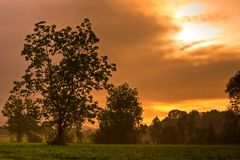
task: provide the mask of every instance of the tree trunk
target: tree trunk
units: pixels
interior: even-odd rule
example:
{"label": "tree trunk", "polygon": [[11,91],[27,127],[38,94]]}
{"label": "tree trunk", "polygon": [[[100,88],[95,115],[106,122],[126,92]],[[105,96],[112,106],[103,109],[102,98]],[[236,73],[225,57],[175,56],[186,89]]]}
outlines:
{"label": "tree trunk", "polygon": [[57,145],[65,145],[66,144],[65,141],[65,136],[64,129],[62,125],[58,125],[56,139],[55,137],[54,144]]}
{"label": "tree trunk", "polygon": [[23,136],[22,132],[19,131],[16,136],[16,141],[18,142],[22,142],[22,138]]}

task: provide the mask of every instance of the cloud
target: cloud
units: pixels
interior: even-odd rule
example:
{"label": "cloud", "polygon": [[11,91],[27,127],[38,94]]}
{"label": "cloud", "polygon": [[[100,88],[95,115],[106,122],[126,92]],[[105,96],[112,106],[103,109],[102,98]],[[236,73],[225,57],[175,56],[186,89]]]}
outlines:
{"label": "cloud", "polygon": [[136,63],[132,62],[130,67],[129,63],[128,68],[129,66],[127,78],[131,76],[130,82],[136,86],[139,89],[141,97],[148,100],[163,102],[176,102],[193,99],[202,99],[221,98],[225,98],[226,96],[224,92],[226,84],[228,80],[239,68],[239,59],[222,59],[214,61],[202,60],[201,64],[196,64],[192,61],[187,59],[165,59],[157,56],[137,58]]}
{"label": "cloud", "polygon": [[240,48],[235,46],[232,46],[224,44],[215,44],[209,45],[208,43],[212,44],[210,43],[212,42],[208,40],[204,40],[202,41],[198,41],[187,44],[185,44],[178,50],[172,54],[168,55],[167,58],[185,59],[193,62],[196,64],[206,63],[206,62],[210,63],[211,61],[226,60],[232,60],[237,58],[238,60],[240,57]]}
{"label": "cloud", "polygon": [[203,22],[214,22],[223,21],[227,19],[229,17],[224,13],[214,13],[210,14],[201,14],[193,16],[185,16],[179,19],[183,22],[198,22],[196,23]]}
{"label": "cloud", "polygon": [[[116,0],[119,5],[113,5],[113,1],[105,0],[100,1],[96,0],[91,1],[85,0],[74,0],[68,1],[60,0],[56,1],[56,0],[49,1],[45,0],[41,1],[33,1],[29,0],[23,1],[13,2],[5,0],[1,0],[0,13],[0,33],[1,37],[0,42],[1,54],[0,65],[1,63],[0,72],[2,76],[0,82],[0,100],[3,101],[7,99],[6,95],[10,90],[12,86],[12,81],[20,79],[26,65],[23,59],[20,55],[23,45],[25,36],[33,31],[34,22],[35,23],[41,20],[46,20],[48,24],[56,24],[60,28],[67,25],[74,26],[79,25],[82,21],[84,17],[90,18],[94,29],[101,40],[100,46],[102,54],[107,54],[111,60],[117,63],[120,71],[125,62],[138,55],[138,50],[148,50],[157,43],[158,39],[163,39],[170,31],[175,30],[174,25],[171,29],[170,21],[168,18],[163,16],[161,23],[156,22],[156,17],[152,17],[141,14],[139,10],[134,8],[134,6],[128,6],[127,3]],[[120,74],[124,74],[124,70]]]}
{"label": "cloud", "polygon": [[[148,1],[126,0],[122,1],[118,0],[68,0],[53,0],[49,1],[45,0],[32,1],[30,0],[13,2],[6,0],[1,0],[0,13],[0,49],[1,47],[0,72],[1,76],[0,83],[0,101],[6,101],[8,93],[12,86],[12,81],[19,79],[23,73],[26,64],[20,54],[24,42],[24,38],[27,34],[32,32],[34,23],[42,20],[46,20],[48,24],[56,24],[60,28],[67,25],[74,26],[79,25],[82,21],[84,17],[88,17],[92,22],[94,30],[100,39],[100,53],[108,56],[112,62],[116,62],[118,71],[113,76],[112,80],[116,85],[128,82],[131,87],[136,87],[139,91],[140,100],[144,102],[148,101],[170,103],[195,99],[202,99],[221,98],[225,97],[224,90],[227,81],[239,68],[238,50],[224,46],[216,46],[201,48],[189,51],[191,47],[199,44],[183,45],[179,47],[171,36],[176,34],[180,28],[174,23],[172,17],[166,16],[164,8],[165,0],[162,8],[158,8],[158,15],[155,7],[154,12],[150,12],[156,1]],[[177,57],[171,56],[177,54],[182,55]],[[148,4],[147,8],[143,7]]]}

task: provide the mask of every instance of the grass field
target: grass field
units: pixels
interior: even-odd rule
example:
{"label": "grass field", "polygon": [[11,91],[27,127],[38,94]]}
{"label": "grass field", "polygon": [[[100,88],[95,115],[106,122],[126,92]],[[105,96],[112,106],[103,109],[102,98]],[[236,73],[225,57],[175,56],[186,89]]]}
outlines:
{"label": "grass field", "polygon": [[81,144],[77,145],[57,146],[51,146],[44,144],[15,143],[13,142],[0,142],[0,159],[10,160],[12,159],[23,160],[27,160],[31,159],[36,160],[72,160],[76,159],[87,160],[240,160],[240,146],[196,146],[174,145],[101,145]]}

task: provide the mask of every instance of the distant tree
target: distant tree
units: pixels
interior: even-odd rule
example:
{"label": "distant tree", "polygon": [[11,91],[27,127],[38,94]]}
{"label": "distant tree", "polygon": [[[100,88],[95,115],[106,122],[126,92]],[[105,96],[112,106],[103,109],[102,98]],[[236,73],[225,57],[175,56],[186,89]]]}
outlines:
{"label": "distant tree", "polygon": [[2,112],[5,117],[8,117],[8,119],[6,123],[6,127],[10,134],[15,134],[16,136],[16,140],[19,142],[21,142],[25,132],[26,132],[26,116],[24,112],[23,114],[24,109],[24,105],[22,104],[21,100],[20,100],[16,98],[11,96],[8,100],[8,102],[6,103]]}
{"label": "distant tree", "polygon": [[177,120],[181,119],[186,118],[187,114],[187,112],[178,110],[176,109],[169,111],[168,116],[169,119],[173,120]]}
{"label": "distant tree", "polygon": [[96,116],[97,106],[97,102],[93,101],[92,91],[108,88],[108,81],[111,76],[112,71],[116,70],[115,64],[108,64],[108,57],[104,56],[100,57],[97,52],[98,48],[97,43],[100,41],[92,30],[90,21],[86,18],[83,23],[74,30],[70,27],[67,27],[60,30],[56,30],[56,25],[48,25],[43,21],[36,24],[34,29],[34,33],[26,36],[24,47],[22,54],[28,62],[28,66],[23,77],[23,81],[28,92],[32,91],[36,92],[41,103],[44,119],[56,130],[56,134],[49,143],[61,145],[65,143],[66,132],[71,129],[72,126],[79,126],[86,120],[93,123],[92,119]]}
{"label": "distant tree", "polygon": [[131,89],[127,83],[124,84],[117,87],[114,87],[108,90],[109,97],[107,97],[107,108],[102,110],[98,118],[99,120],[99,130],[97,133],[97,142],[102,143],[136,143],[137,133],[140,123],[142,120],[142,108],[139,101],[137,89]]}
{"label": "distant tree", "polygon": [[176,125],[179,138],[180,142],[181,143],[185,143],[186,139],[187,127],[186,128],[187,124],[187,120],[188,116],[187,112],[174,109],[175,110],[171,110],[168,114],[168,117],[167,118],[173,121]]}
{"label": "distant tree", "polygon": [[215,144],[217,139],[217,137],[216,132],[212,123],[211,122],[205,130],[204,140],[205,144]]}
{"label": "distant tree", "polygon": [[2,113],[4,114],[2,115],[8,118],[5,128],[6,127],[10,134],[15,134],[16,136],[16,140],[20,142],[22,139],[24,135],[28,135],[32,133],[33,132],[37,132],[39,128],[40,112],[37,101],[35,101],[19,90],[21,84],[17,82],[14,83],[14,88],[11,92],[11,95],[8,99],[8,100],[3,107]]}
{"label": "distant tree", "polygon": [[197,126],[197,124],[200,120],[201,116],[199,112],[200,111],[194,110],[192,110],[192,111],[188,113],[188,125],[187,123],[188,127],[188,131],[190,132],[194,132],[194,130]]}
{"label": "distant tree", "polygon": [[158,117],[154,118],[151,125],[146,129],[150,131],[150,138],[152,141],[152,143],[163,144],[240,144],[240,115],[235,113],[233,110],[221,111],[216,110],[212,110],[200,113],[196,109],[188,113],[183,111],[177,110],[171,110],[168,114],[168,116],[161,121],[160,121]]}
{"label": "distant tree", "polygon": [[151,139],[152,137],[152,142],[155,144],[159,144],[161,143],[161,139],[160,134],[161,136],[162,127],[160,119],[157,117],[155,117],[152,121],[151,125],[149,127],[150,133]]}
{"label": "distant tree", "polygon": [[197,138],[198,133],[198,129],[201,118],[201,117],[200,113],[196,110],[192,110],[194,111],[189,112],[186,125],[186,143],[191,144],[197,144],[198,142],[198,136]]}
{"label": "distant tree", "polygon": [[177,144],[181,143],[180,138],[178,133],[179,133],[177,128],[176,125],[167,124],[166,126],[166,124],[162,126],[162,129],[160,137],[161,137],[161,143],[164,144]]}
{"label": "distant tree", "polygon": [[224,119],[225,121],[224,126],[222,130],[222,139],[223,143],[228,144],[240,144],[240,122],[239,115],[233,114],[235,113],[231,110],[229,110],[224,112],[225,114]]}
{"label": "distant tree", "polygon": [[152,140],[152,138],[150,128],[147,124],[140,124],[139,128],[138,126],[137,135],[137,143],[144,144],[148,144],[153,143]]}
{"label": "distant tree", "polygon": [[221,112],[215,109],[213,110],[212,110],[205,112],[202,113],[201,122],[199,127],[204,128],[208,128],[209,125],[212,125],[215,131],[217,136],[221,134],[220,133],[222,130],[224,123],[224,112]]}
{"label": "distant tree", "polygon": [[236,112],[234,113],[240,114],[240,71],[239,71],[232,77],[231,77],[227,84],[227,86],[225,92],[228,93],[228,96],[230,100],[231,105],[230,108],[231,109],[234,111]]}

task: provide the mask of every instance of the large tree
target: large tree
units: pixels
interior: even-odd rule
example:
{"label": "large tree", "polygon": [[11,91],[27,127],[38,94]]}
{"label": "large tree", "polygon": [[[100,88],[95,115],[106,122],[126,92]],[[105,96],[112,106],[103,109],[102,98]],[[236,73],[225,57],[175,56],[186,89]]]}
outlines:
{"label": "large tree", "polygon": [[74,126],[80,126],[86,119],[91,122],[93,122],[92,118],[96,116],[97,104],[93,99],[92,92],[94,90],[100,90],[108,87],[109,85],[108,81],[112,74],[112,71],[117,70],[115,64],[108,63],[108,57],[98,55],[98,45],[99,40],[92,30],[91,24],[88,19],[84,19],[84,22],[73,31],[71,27],[67,27],[60,30],[56,30],[56,25],[48,25],[43,21],[36,24],[33,33],[26,36],[24,47],[22,53],[28,63],[27,68],[23,77],[23,82],[25,85],[25,91],[35,93],[42,105],[42,112],[45,120],[49,122],[52,127],[56,129],[56,135],[50,142],[53,144],[65,145],[65,140],[64,140],[67,130]]}
{"label": "large tree", "polygon": [[109,89],[108,93],[110,97],[107,97],[107,108],[102,110],[98,118],[99,120],[99,130],[97,133],[97,142],[102,143],[136,143],[137,138],[137,134],[140,123],[142,119],[142,108],[139,101],[137,89],[131,89],[128,84],[125,84]]}
{"label": "large tree", "polygon": [[235,112],[235,113],[239,114],[240,112],[240,71],[239,71],[232,77],[231,77],[227,84],[227,86],[225,92],[228,93],[228,96],[230,100],[231,105],[230,109],[234,110]]}

